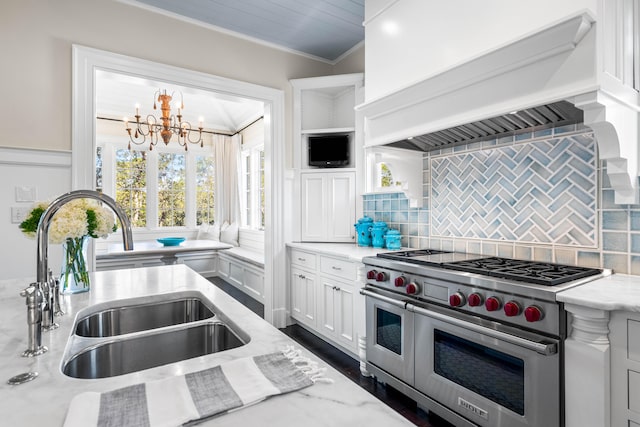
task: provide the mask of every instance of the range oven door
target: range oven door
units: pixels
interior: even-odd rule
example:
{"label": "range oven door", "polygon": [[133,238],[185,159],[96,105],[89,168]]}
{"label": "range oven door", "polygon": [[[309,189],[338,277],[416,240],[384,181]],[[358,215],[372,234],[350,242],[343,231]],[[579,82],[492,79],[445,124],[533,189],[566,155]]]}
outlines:
{"label": "range oven door", "polygon": [[414,329],[414,314],[405,308],[406,303],[397,299],[364,289],[360,292],[366,296],[366,331],[367,335],[366,350],[367,362],[372,364],[411,386],[414,382],[414,345],[413,341]]}
{"label": "range oven door", "polygon": [[415,388],[473,422],[481,426],[506,427],[537,426],[554,427],[563,425],[561,405],[560,362],[557,340],[522,332],[518,336],[476,323],[471,323],[463,317],[454,317],[425,308],[412,306],[415,316]]}

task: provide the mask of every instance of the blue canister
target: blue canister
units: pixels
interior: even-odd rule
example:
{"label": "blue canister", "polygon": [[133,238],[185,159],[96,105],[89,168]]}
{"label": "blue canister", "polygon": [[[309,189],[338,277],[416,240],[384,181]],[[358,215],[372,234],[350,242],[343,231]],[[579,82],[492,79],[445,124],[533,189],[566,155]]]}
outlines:
{"label": "blue canister", "polygon": [[371,228],[372,244],[374,248],[384,248],[384,236],[388,229],[386,222],[379,221],[381,222],[374,222]]}
{"label": "blue canister", "polygon": [[371,238],[371,228],[373,223],[373,219],[367,216],[363,216],[365,217],[360,218],[356,224],[354,224],[358,238],[357,242],[358,246],[371,246],[372,243]]}
{"label": "blue canister", "polygon": [[401,248],[401,236],[399,231],[394,229],[390,229],[384,236],[386,243],[386,248],[392,250],[396,250]]}

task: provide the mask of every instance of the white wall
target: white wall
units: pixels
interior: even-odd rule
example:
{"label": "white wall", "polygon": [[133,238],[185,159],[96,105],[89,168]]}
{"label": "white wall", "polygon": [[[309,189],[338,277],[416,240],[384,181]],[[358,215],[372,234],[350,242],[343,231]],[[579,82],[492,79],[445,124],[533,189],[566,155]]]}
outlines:
{"label": "white wall", "polygon": [[[36,241],[23,235],[19,228],[19,224],[11,222],[11,207],[29,208],[32,206],[32,202],[16,202],[16,186],[33,186],[36,190],[36,200],[51,200],[71,189],[71,156],[69,152],[34,150],[24,150],[0,148],[0,180],[3,184],[0,188],[0,232],[4,242],[0,247],[0,279],[19,278],[25,277],[34,282],[36,273]],[[61,264],[62,254],[61,245],[52,245],[49,249],[49,265],[57,276]]]}

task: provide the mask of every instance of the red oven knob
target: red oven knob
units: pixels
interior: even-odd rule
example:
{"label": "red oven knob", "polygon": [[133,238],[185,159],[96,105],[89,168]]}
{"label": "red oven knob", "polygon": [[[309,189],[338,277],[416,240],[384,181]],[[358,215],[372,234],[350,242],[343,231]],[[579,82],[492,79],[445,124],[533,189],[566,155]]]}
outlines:
{"label": "red oven knob", "polygon": [[394,281],[395,286],[397,287],[401,287],[405,286],[406,282],[406,278],[403,276],[398,276]]}
{"label": "red oven knob", "polygon": [[527,321],[530,322],[535,322],[541,320],[543,317],[543,310],[538,307],[534,305],[530,306],[528,306],[524,311],[524,315]]}
{"label": "red oven knob", "polygon": [[375,279],[377,273],[376,270],[369,270],[367,273],[367,279],[371,280]]}
{"label": "red oven knob", "polygon": [[517,302],[513,301],[509,301],[505,303],[504,307],[504,311],[506,316],[511,317],[518,316],[521,312],[521,308],[519,304]]}
{"label": "red oven knob", "polygon": [[480,294],[476,293],[473,293],[468,296],[468,302],[469,306],[474,307],[481,306],[483,303],[483,298]]}
{"label": "red oven knob", "polygon": [[406,294],[410,295],[414,295],[418,293],[419,292],[419,288],[418,285],[412,282],[406,285]]}
{"label": "red oven knob", "polygon": [[465,305],[466,301],[465,296],[461,293],[460,292],[456,292],[456,293],[450,295],[449,298],[449,302],[450,306],[455,307],[460,307]]}
{"label": "red oven knob", "polygon": [[486,299],[485,303],[485,307],[487,311],[496,311],[500,309],[501,305],[501,304],[500,300],[496,297],[490,297]]}
{"label": "red oven knob", "polygon": [[378,272],[375,276],[375,280],[379,282],[381,282],[386,281],[388,277],[387,273],[383,272]]}

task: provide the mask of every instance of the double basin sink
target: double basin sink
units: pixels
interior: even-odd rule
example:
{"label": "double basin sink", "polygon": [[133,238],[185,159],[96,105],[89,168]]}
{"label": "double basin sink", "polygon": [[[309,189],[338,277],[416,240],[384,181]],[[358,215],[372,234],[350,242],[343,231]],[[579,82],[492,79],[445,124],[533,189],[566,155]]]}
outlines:
{"label": "double basin sink", "polygon": [[144,300],[138,299],[116,301],[92,307],[80,313],[76,320],[64,355],[62,370],[65,375],[75,378],[91,379],[112,377],[240,347],[251,339],[197,292],[184,292],[176,295],[153,296]]}

